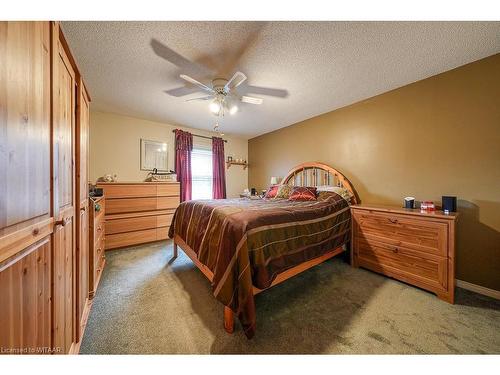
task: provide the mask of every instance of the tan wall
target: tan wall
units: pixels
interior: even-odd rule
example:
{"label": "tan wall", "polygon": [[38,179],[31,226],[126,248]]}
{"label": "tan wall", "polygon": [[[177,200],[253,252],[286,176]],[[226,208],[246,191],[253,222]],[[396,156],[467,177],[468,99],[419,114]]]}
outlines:
{"label": "tan wall", "polygon": [[[116,114],[95,111],[91,111],[90,130],[90,178],[93,183],[97,178],[106,174],[117,174],[119,181],[143,181],[148,172],[140,170],[140,138],[162,141],[168,143],[168,160],[169,168],[173,170],[175,162],[173,129],[178,128],[201,135],[212,136],[212,133],[200,130],[174,126]],[[247,187],[248,171],[239,166],[233,166],[226,171],[227,197],[237,197],[241,191]],[[240,158],[247,158],[248,143],[246,139],[227,136],[223,137],[229,141],[225,144],[225,154]],[[212,141],[194,137],[194,141],[210,145]]]}
{"label": "tan wall", "polygon": [[402,204],[402,198],[409,195],[414,196],[419,200],[430,199],[440,203],[442,195],[457,195],[460,215],[457,238],[457,278],[500,291],[500,53],[493,56],[369,99],[249,140],[249,185],[261,188],[268,186],[271,176],[284,176],[291,167],[305,161],[322,161],[340,170],[350,179],[363,201],[369,203]]}

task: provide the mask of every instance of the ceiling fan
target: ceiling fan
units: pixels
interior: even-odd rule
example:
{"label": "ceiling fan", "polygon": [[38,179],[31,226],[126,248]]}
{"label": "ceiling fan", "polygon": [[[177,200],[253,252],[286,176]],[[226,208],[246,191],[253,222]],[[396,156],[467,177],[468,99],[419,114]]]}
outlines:
{"label": "ceiling fan", "polygon": [[[247,76],[238,70],[230,79],[222,78],[216,78],[212,79],[210,84],[205,84],[193,78],[187,74],[180,74],[180,78],[190,84],[190,86],[180,87],[164,91],[169,95],[177,97],[181,97],[198,92],[206,92],[206,96],[187,99],[186,101],[210,101],[209,108],[212,113],[220,118],[228,113],[232,115],[238,112],[238,102],[260,105],[264,99],[248,95],[249,93],[285,98],[288,94],[287,90],[255,86],[247,85],[249,84],[241,85],[247,80]],[[151,46],[157,55],[178,66],[186,72],[193,75],[206,76],[222,75],[199,63],[190,61],[177,53],[159,41],[153,38],[151,41]],[[240,86],[239,91],[235,90]],[[236,65],[236,60],[232,65]]]}
{"label": "ceiling fan", "polygon": [[211,100],[209,108],[212,113],[217,116],[222,117],[227,113],[234,115],[238,110],[237,102],[240,101],[246,103],[259,105],[263,103],[263,99],[245,95],[241,96],[234,90],[247,79],[246,75],[238,71],[229,80],[222,78],[217,78],[213,79],[210,87],[185,74],[181,74],[180,78],[198,87],[209,94],[208,96],[187,99],[186,101],[206,101]]}

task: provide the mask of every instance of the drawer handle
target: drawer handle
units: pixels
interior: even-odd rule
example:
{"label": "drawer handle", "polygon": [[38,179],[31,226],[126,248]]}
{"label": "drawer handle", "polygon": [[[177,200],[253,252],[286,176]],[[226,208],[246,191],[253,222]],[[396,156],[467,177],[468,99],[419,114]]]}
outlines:
{"label": "drawer handle", "polygon": [[398,253],[399,249],[398,247],[394,247],[392,250],[394,253]]}
{"label": "drawer handle", "polygon": [[397,224],[398,222],[398,220],[396,219],[388,218],[389,221],[393,224]]}

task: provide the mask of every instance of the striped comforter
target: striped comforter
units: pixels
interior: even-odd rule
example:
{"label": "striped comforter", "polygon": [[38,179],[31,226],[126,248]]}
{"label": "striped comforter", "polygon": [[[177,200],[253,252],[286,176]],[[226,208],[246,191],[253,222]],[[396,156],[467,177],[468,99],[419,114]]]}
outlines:
{"label": "striped comforter", "polygon": [[212,287],[216,298],[225,305],[230,307],[237,315],[247,336],[251,337],[255,334],[256,319],[253,290],[253,286],[262,289],[269,287],[275,278],[280,272],[321,255],[344,244],[349,240],[351,223],[349,204],[337,194],[333,194],[327,199],[319,201],[258,200],[236,199],[188,201],[180,204],[174,215],[169,232],[170,239],[178,235],[197,253],[198,259],[212,271],[214,275]]}

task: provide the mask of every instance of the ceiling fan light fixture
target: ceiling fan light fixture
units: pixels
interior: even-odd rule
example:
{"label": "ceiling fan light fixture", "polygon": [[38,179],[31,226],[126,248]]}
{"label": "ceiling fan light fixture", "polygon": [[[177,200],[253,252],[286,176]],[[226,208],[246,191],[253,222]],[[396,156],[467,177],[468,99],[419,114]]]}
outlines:
{"label": "ceiling fan light fixture", "polygon": [[217,100],[214,100],[214,101],[210,103],[209,108],[212,113],[216,115],[218,115],[221,109],[221,107]]}
{"label": "ceiling fan light fixture", "polygon": [[230,115],[232,115],[236,114],[236,113],[238,110],[238,106],[235,104],[231,105],[231,106],[229,110]]}

